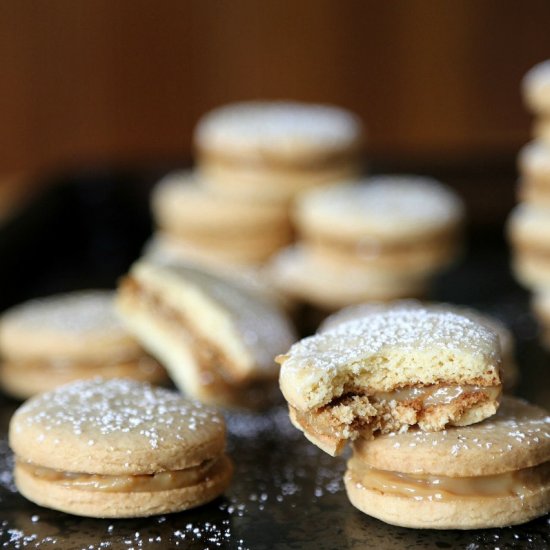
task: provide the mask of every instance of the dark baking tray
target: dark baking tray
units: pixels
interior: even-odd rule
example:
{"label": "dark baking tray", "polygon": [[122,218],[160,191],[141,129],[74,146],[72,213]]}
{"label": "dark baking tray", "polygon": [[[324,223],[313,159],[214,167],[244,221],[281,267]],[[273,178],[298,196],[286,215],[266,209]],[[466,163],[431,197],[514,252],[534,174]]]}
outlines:
{"label": "dark baking tray", "polygon": [[[285,408],[281,405],[265,413],[228,412],[229,450],[237,468],[234,481],[227,494],[208,505],[183,513],[137,520],[97,520],[80,518],[37,507],[16,493],[11,473],[13,460],[7,444],[7,425],[17,403],[0,396],[0,547],[82,549],[117,548],[249,548],[253,549],[422,548],[460,548],[471,550],[486,548],[550,549],[550,521],[547,516],[519,527],[474,531],[423,531],[393,527],[359,513],[347,502],[342,482],[346,458],[331,458],[312,445],[289,424]],[[164,168],[135,171],[94,170],[57,178],[46,192],[0,228],[0,310],[33,296],[86,287],[112,287],[139,252],[151,229],[147,197],[152,185]],[[476,227],[470,235],[469,249],[462,262],[438,280],[433,298],[478,307],[504,320],[518,337],[518,358],[523,375],[516,393],[544,406],[550,402],[547,381],[550,357],[536,342],[537,330],[528,308],[528,295],[515,284],[509,272],[507,252],[500,227]]]}

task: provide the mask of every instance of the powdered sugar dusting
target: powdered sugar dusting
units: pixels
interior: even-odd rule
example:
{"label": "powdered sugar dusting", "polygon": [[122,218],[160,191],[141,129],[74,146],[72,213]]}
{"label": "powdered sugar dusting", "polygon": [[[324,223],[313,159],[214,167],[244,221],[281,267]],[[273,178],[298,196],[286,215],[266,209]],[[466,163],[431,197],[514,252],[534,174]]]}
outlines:
{"label": "powdered sugar dusting", "polygon": [[114,291],[90,290],[88,291],[81,291],[32,300],[11,309],[3,315],[3,323],[29,330],[42,330],[57,331],[74,335],[85,334],[91,331],[99,330],[103,332],[114,330],[124,330],[120,321],[116,316],[113,305]]}
{"label": "powdered sugar dusting", "polygon": [[299,212],[305,216],[321,220],[330,227],[330,223],[358,228],[364,228],[366,232],[389,233],[393,234],[404,233],[408,234],[411,230],[421,231],[442,229],[461,220],[464,214],[464,207],[460,198],[449,188],[431,178],[408,175],[387,175],[368,178],[356,184],[336,185],[311,191],[304,194],[299,202]]}
{"label": "powdered sugar dusting", "polygon": [[189,432],[195,432],[205,425],[218,424],[223,429],[223,419],[216,411],[199,403],[188,401],[176,392],[125,379],[102,380],[96,379],[77,382],[30,400],[17,411],[14,417],[14,423],[16,431],[24,430],[26,426],[38,426],[43,428],[42,436],[48,433],[55,434],[62,430],[68,430],[76,436],[81,436],[85,444],[92,447],[96,444],[96,439],[91,438],[90,434],[106,436],[126,433],[141,438],[146,446],[155,449],[168,438],[184,439]]}
{"label": "powdered sugar dusting", "polygon": [[436,349],[462,351],[477,355],[482,355],[494,360],[500,355],[495,333],[463,316],[448,312],[432,311],[425,309],[402,309],[375,313],[365,318],[348,321],[327,332],[304,339],[292,346],[283,365],[285,371],[293,370],[298,371],[308,367],[318,370],[336,371],[341,367],[353,364],[386,350],[393,349],[397,351]]}
{"label": "powdered sugar dusting", "polygon": [[260,371],[269,372],[276,374],[278,367],[274,361],[274,357],[285,350],[296,339],[290,322],[277,306],[270,301],[261,297],[256,293],[248,291],[240,285],[235,284],[203,271],[179,264],[167,265],[158,269],[165,269],[181,278],[182,284],[191,284],[201,289],[209,298],[221,305],[232,319],[240,337],[245,346],[249,349],[255,361],[255,368]]}
{"label": "powdered sugar dusting", "polygon": [[[453,428],[437,432],[427,432],[419,430],[410,430],[405,433],[382,436],[373,442],[371,448],[382,447],[386,458],[391,455],[395,455],[396,459],[411,446],[424,452],[430,449],[430,465],[435,455],[461,457],[465,459],[455,463],[442,462],[449,475],[458,474],[453,469],[470,464],[476,464],[476,456],[482,457],[484,463],[489,458],[497,459],[493,467],[517,469],[523,467],[517,457],[519,453],[537,451],[542,463],[550,458],[550,416],[543,410],[519,399],[508,397],[504,397],[501,405],[495,415],[481,422],[467,426]],[[411,462],[412,467],[416,464],[419,470],[423,470],[423,462],[419,457],[416,462]],[[457,472],[461,475],[469,475],[462,472]],[[512,456],[509,462],[506,456]]]}
{"label": "powdered sugar dusting", "polygon": [[320,147],[347,147],[359,138],[361,131],[361,125],[357,117],[343,109],[326,105],[316,105],[291,102],[243,102],[220,107],[207,114],[198,124],[195,138],[200,145],[218,147],[228,143],[231,150],[235,148],[250,147],[260,150],[274,150],[291,153],[294,146],[302,146],[310,144]]}

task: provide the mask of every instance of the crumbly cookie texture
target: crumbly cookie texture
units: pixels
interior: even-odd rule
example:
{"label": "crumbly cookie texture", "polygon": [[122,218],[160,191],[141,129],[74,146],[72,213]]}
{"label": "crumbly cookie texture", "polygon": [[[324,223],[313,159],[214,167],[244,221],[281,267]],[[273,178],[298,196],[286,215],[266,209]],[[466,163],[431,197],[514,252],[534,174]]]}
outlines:
{"label": "crumbly cookie texture", "polygon": [[276,359],[281,363],[280,386],[291,410],[291,420],[331,455],[340,452],[347,439],[356,439],[359,435],[403,429],[416,424],[427,430],[439,430],[450,424],[460,425],[479,421],[496,412],[501,388],[500,373],[501,354],[497,335],[488,328],[460,315],[423,309],[408,309],[373,314],[367,318],[344,323],[333,330],[307,338],[292,346],[288,353]]}
{"label": "crumbly cookie texture", "polygon": [[516,383],[519,376],[518,368],[515,361],[515,343],[513,334],[502,322],[495,318],[470,308],[443,303],[429,302],[427,303],[412,299],[405,299],[391,302],[372,301],[348,306],[329,316],[322,323],[317,332],[321,333],[329,331],[346,322],[363,318],[370,315],[392,310],[411,309],[426,309],[430,311],[438,311],[454,313],[468,318],[475,322],[485,326],[497,334],[500,343],[502,359],[502,374],[505,387],[511,387]]}

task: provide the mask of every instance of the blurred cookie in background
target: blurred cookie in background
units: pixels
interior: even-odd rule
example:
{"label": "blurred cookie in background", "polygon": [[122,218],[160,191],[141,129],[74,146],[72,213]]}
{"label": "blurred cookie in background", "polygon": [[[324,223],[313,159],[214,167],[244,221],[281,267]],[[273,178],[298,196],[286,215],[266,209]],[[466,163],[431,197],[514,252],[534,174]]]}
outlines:
{"label": "blurred cookie in background", "polygon": [[544,206],[550,210],[550,139],[546,144],[541,140],[536,140],[525,145],[520,151],[518,155],[518,169],[520,173],[519,194],[520,200],[536,206]]}
{"label": "blurred cookie in background", "polygon": [[427,292],[426,281],[422,278],[413,278],[401,273],[392,274],[385,271],[365,268],[355,265],[327,261],[312,254],[309,248],[300,243],[283,250],[274,257],[267,269],[268,276],[277,290],[295,302],[301,302],[312,305],[326,312],[331,312],[351,304],[373,300],[389,301],[405,297],[424,297]]}
{"label": "blurred cookie in background", "polygon": [[158,230],[161,234],[169,236],[174,243],[180,245],[181,256],[212,258],[235,264],[258,264],[264,261],[278,249],[292,241],[292,229],[286,207],[268,202],[255,202],[242,197],[220,195],[214,191],[209,190],[203,179],[194,172],[183,171],[170,174],[155,187],[151,199],[153,216]]}
{"label": "blurred cookie in background", "polygon": [[279,101],[253,101],[231,104],[220,107],[206,114],[197,125],[194,138],[198,169],[204,175],[209,186],[223,193],[273,202],[288,202],[299,192],[305,189],[355,176],[361,172],[363,159],[364,129],[358,117],[350,112],[335,106]]}
{"label": "blurred cookie in background", "polygon": [[75,380],[98,377],[109,378],[124,377],[159,384],[166,383],[168,379],[165,370],[151,357],[143,349],[124,327],[114,311],[114,292],[101,290],[86,290],[32,300],[9,309],[0,317],[0,382],[4,392],[18,399],[24,399]]}
{"label": "blurred cookie in background", "polygon": [[423,297],[429,290],[432,278],[455,260],[461,249],[461,236],[465,213],[463,201],[451,190],[433,179],[414,176],[379,176],[304,192],[297,200],[293,216],[299,237],[299,246],[285,250],[272,260],[270,268],[274,282],[296,297],[321,308],[331,310],[366,300],[389,300],[411,297]]}
{"label": "blurred cookie in background", "polygon": [[526,287],[532,290],[543,291],[550,288],[550,209],[525,203],[521,203],[514,208],[509,217],[508,224],[508,233],[513,249],[513,270],[518,281]]}

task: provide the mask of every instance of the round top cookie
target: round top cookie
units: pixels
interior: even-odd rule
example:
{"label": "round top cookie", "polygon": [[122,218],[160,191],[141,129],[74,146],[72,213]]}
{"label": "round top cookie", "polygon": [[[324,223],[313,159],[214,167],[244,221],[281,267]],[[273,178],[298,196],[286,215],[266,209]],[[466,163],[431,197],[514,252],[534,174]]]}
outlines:
{"label": "round top cookie", "polygon": [[358,239],[371,237],[393,241],[409,241],[416,238],[427,238],[454,231],[464,218],[464,206],[462,201],[452,190],[433,179],[415,176],[387,175],[368,178],[355,184],[337,185],[322,188],[303,193],[298,200],[295,212],[295,220],[299,228],[305,232],[329,233],[346,238]]}
{"label": "round top cookie", "polygon": [[323,158],[349,153],[356,153],[361,146],[363,135],[362,125],[358,117],[350,112],[334,106],[280,101],[251,101],[231,104],[217,108],[207,114],[199,121],[194,135],[195,142],[200,151],[225,156],[245,156],[251,160],[278,160],[282,162],[299,163],[315,162]]}
{"label": "round top cookie", "polygon": [[408,310],[421,309],[432,311],[450,312],[467,317],[476,322],[481,324],[494,331],[498,336],[500,341],[502,353],[513,353],[514,341],[511,331],[502,323],[499,320],[466,307],[442,303],[425,303],[412,299],[389,302],[369,302],[361,304],[352,305],[342,309],[326,318],[318,329],[318,332],[327,332],[346,322],[366,317],[370,315],[388,311],[408,309]]}
{"label": "round top cookie", "polygon": [[545,114],[550,112],[550,60],[546,60],[532,67],[525,75],[522,82],[522,89],[525,102],[528,108],[536,113]]}
{"label": "round top cookie", "polygon": [[176,392],[125,379],[100,380],[96,379],[76,382],[30,399],[17,410],[11,420],[9,430],[10,446],[19,459],[44,467],[69,472],[85,472],[89,474],[118,475],[144,474],[185,469],[222,454],[225,446],[225,426],[223,418],[214,410],[201,404],[189,401]]}
{"label": "round top cookie", "polygon": [[446,312],[423,309],[401,310],[379,312],[365,318],[344,323],[332,330],[306,338],[293,345],[286,354],[277,358],[281,365],[280,384],[284,396],[292,406],[304,410],[320,407],[349,392],[390,392],[398,388],[420,385],[443,384],[457,385],[470,384],[493,386],[500,384],[499,369],[501,360],[498,339],[494,332],[464,316]]}
{"label": "round top cookie", "polygon": [[451,477],[461,477],[493,475],[539,465],[550,459],[550,417],[546,411],[520,399],[504,396],[497,414],[479,423],[437,432],[425,432],[418,430],[410,430],[402,434],[393,433],[380,436],[370,441],[358,440],[354,447],[356,456],[369,465],[377,469],[404,473],[440,475]]}
{"label": "round top cookie", "polygon": [[114,308],[114,292],[102,290],[86,290],[31,300],[10,309],[4,313],[0,319],[0,349],[5,358],[32,359],[58,358],[95,361],[119,359],[138,356],[143,352],[138,344],[128,333],[116,315]]}

